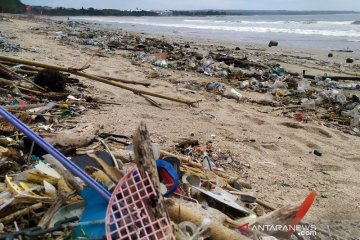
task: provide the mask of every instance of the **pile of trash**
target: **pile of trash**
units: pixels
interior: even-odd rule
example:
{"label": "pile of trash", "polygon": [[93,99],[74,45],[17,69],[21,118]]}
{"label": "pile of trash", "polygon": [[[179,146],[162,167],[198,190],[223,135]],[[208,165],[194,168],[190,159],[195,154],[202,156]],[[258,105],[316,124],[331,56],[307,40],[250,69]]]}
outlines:
{"label": "pile of trash", "polygon": [[[261,239],[278,239],[287,238],[299,229],[259,231],[256,227],[274,223],[274,219],[287,226],[297,226],[302,218],[293,218],[300,211],[304,216],[315,198],[315,193],[310,193],[302,205],[301,200],[292,206],[276,209],[255,196],[251,191],[251,185],[237,176],[232,176],[229,170],[239,171],[229,152],[214,148],[210,142],[202,143],[195,139],[190,139],[180,142],[172,149],[164,149],[159,145],[151,142],[145,123],[141,123],[132,137],[123,135],[104,132],[97,126],[90,124],[78,124],[75,118],[90,108],[96,108],[98,104],[110,104],[86,95],[85,86],[72,76],[79,75],[120,87],[117,83],[94,75],[86,74],[83,69],[62,68],[57,66],[0,56],[1,65],[0,152],[0,239],[104,239],[215,239]],[[140,93],[136,90],[137,95],[144,96],[153,94],[146,91]],[[216,83],[208,87],[219,91]],[[192,102],[171,99],[187,104]],[[170,100],[168,96],[156,95]]]}
{"label": "pile of trash", "polygon": [[[13,169],[5,174],[1,195],[0,215],[1,229],[4,239],[13,239],[22,236],[27,238],[56,239],[101,239],[106,236],[110,239],[182,239],[220,239],[226,236],[232,239],[257,239],[266,236],[288,237],[292,232],[282,230],[269,232],[252,231],[250,226],[259,226],[272,223],[277,218],[284,224],[299,224],[293,221],[293,217],[301,206],[297,205],[275,210],[249,192],[251,185],[234,176],[229,175],[220,165],[231,162],[231,156],[216,151],[210,144],[200,144],[196,139],[177,144],[177,152],[172,153],[161,150],[157,144],[150,144],[146,130],[146,126],[142,123],[132,139],[126,136],[107,133],[89,133],[89,129],[77,133],[77,139],[72,146],[76,148],[70,160],[66,160],[76,166],[61,164],[62,158],[55,154],[41,154],[39,150],[35,150],[29,155],[24,151],[22,156],[17,156],[18,162],[31,156],[31,161],[17,170]],[[14,145],[9,144],[2,148],[2,158],[14,160]],[[67,142],[75,133],[61,131],[55,138],[57,142]],[[314,200],[314,193],[307,199]],[[52,152],[48,145],[45,150]],[[21,140],[13,141],[20,145]],[[33,139],[38,143],[36,135]]]}
{"label": "pile of trash", "polygon": [[8,41],[15,38],[5,33],[0,31],[0,50],[6,52],[17,52],[21,50],[21,48],[20,44],[15,44]]}
{"label": "pile of trash", "polygon": [[[233,98],[240,102],[249,101],[259,104],[282,108],[285,116],[289,117],[303,115],[303,121],[309,121],[315,113],[320,113],[322,121],[327,125],[353,135],[360,135],[359,118],[359,102],[360,78],[356,76],[314,76],[303,73],[296,73],[288,72],[284,69],[269,55],[263,54],[260,61],[256,52],[247,53],[244,49],[236,48],[232,49],[221,46],[214,46],[203,48],[197,45],[192,46],[189,42],[170,42],[164,39],[144,36],[118,30],[105,29],[95,24],[73,21],[57,21],[51,23],[53,31],[60,30],[55,33],[55,39],[63,43],[100,46],[108,52],[115,50],[129,50],[128,56],[134,65],[149,63],[156,67],[180,71],[192,71],[222,79],[222,81],[213,81],[209,80],[203,89],[215,93],[217,102],[223,97]],[[312,58],[307,57],[305,61],[330,67],[344,69],[349,72],[356,72],[357,64],[349,61],[340,66],[335,63],[319,62]],[[260,92],[264,95],[259,102],[243,97],[246,91]],[[194,93],[201,89],[193,85],[199,83],[192,83],[179,90]],[[288,62],[299,60],[300,65],[302,58],[293,56]],[[149,75],[150,78],[160,77],[159,71]],[[250,59],[259,59],[255,61]]]}

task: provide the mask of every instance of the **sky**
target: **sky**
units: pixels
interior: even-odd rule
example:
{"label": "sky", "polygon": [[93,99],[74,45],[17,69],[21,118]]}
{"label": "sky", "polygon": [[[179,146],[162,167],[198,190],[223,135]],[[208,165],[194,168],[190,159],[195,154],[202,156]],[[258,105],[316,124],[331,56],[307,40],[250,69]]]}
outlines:
{"label": "sky", "polygon": [[90,7],[102,9],[106,8],[119,9],[136,9],[136,8],[148,10],[163,10],[167,9],[178,10],[208,9],[247,10],[349,10],[360,11],[360,0],[22,0],[23,4],[38,5],[57,7],[61,6],[65,7],[82,8],[80,7],[88,8]]}

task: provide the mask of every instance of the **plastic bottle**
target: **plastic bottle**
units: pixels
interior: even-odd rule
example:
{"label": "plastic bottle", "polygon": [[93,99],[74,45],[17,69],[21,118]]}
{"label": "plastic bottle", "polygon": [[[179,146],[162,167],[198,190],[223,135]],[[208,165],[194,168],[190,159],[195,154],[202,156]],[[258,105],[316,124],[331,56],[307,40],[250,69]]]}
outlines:
{"label": "plastic bottle", "polygon": [[310,100],[308,99],[303,99],[301,105],[302,108],[310,110],[315,110],[316,104],[315,105],[315,100],[311,99]]}
{"label": "plastic bottle", "polygon": [[336,97],[337,102],[338,102],[342,104],[344,104],[345,103],[347,99],[346,96],[341,93],[337,94]]}
{"label": "plastic bottle", "polygon": [[248,80],[244,80],[246,81],[241,81],[240,84],[240,89],[245,89],[249,87],[250,83]]}
{"label": "plastic bottle", "polygon": [[315,76],[314,79],[317,83],[322,81],[322,76]]}
{"label": "plastic bottle", "polygon": [[230,91],[230,96],[239,101],[243,101],[244,99],[243,95],[236,90],[237,89],[232,88]]}
{"label": "plastic bottle", "polygon": [[302,80],[298,83],[298,91],[301,92],[306,92],[310,87],[310,81],[304,79]]}

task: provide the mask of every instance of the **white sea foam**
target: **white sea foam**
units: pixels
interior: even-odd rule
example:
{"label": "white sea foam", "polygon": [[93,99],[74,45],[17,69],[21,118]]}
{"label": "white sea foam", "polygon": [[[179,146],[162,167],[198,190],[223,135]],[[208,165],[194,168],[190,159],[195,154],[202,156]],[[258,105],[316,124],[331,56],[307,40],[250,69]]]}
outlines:
{"label": "white sea foam", "polygon": [[[299,28],[299,25],[285,28],[283,24],[281,27],[265,26],[259,26],[254,24],[250,26],[248,25],[237,24],[227,25],[220,25],[212,24],[206,20],[198,20],[194,19],[193,22],[183,23],[184,22],[172,23],[168,22],[148,21],[140,20],[142,21],[132,19],[112,18],[93,18],[81,17],[80,19],[89,21],[90,20],[94,20],[106,23],[134,24],[160,27],[179,28],[201,29],[206,30],[217,30],[239,32],[269,33],[286,33],[290,34],[311,35],[331,36],[338,37],[343,37],[360,38],[360,32],[353,29],[349,30],[341,30],[340,28],[334,29],[320,29]],[[244,21],[241,23],[255,23],[248,21]],[[203,23],[210,23],[208,24],[195,24],[200,22]],[[263,25],[266,22],[262,22]],[[275,22],[280,23],[281,21]]]}
{"label": "white sea foam", "polygon": [[214,22],[211,20],[206,20],[192,19],[186,19],[182,21],[187,22],[201,23]]}

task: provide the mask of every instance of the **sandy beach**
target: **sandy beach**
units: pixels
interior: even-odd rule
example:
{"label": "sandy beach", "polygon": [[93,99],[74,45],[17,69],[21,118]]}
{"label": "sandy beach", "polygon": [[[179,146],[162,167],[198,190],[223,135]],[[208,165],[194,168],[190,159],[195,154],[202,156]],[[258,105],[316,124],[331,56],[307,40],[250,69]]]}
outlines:
{"label": "sandy beach", "polygon": [[[226,171],[236,175],[252,185],[251,193],[277,208],[302,201],[310,191],[315,190],[319,195],[304,221],[326,229],[327,224],[337,233],[349,239],[344,233],[348,232],[352,236],[360,236],[360,158],[359,154],[360,138],[342,131],[320,118],[318,113],[313,111],[304,111],[307,122],[297,123],[289,109],[258,104],[264,94],[248,90],[239,90],[249,101],[239,102],[233,99],[223,98],[218,102],[214,93],[207,92],[204,86],[209,82],[218,82],[233,86],[231,81],[219,76],[209,76],[189,70],[180,71],[169,68],[157,67],[148,62],[134,64],[133,51],[117,49],[110,52],[102,51],[97,54],[99,48],[95,46],[86,46],[74,43],[64,44],[55,40],[58,31],[64,31],[64,25],[53,23],[59,19],[31,18],[21,16],[3,15],[11,21],[0,21],[0,31],[13,36],[11,42],[20,44],[23,50],[16,52],[0,52],[4,56],[8,56],[63,66],[80,68],[91,59],[89,73],[151,83],[150,87],[136,86],[140,89],[188,100],[201,100],[196,108],[160,99],[155,100],[161,104],[163,109],[152,106],[143,98],[128,91],[84,78],[79,79],[88,87],[86,91],[91,95],[105,101],[122,105],[103,105],[98,109],[86,111],[81,117],[74,118],[78,122],[101,124],[103,131],[131,136],[141,120],[145,121],[151,134],[152,141],[157,143],[165,150],[171,150],[176,142],[186,139],[196,139],[204,143],[212,141],[213,146],[231,154],[233,162],[225,167]],[[248,43],[218,42],[202,39],[154,36],[146,35],[173,43],[188,43],[192,49],[208,51],[223,46],[230,49],[239,48],[238,55],[244,55],[250,60],[257,63],[277,63],[287,71],[300,73],[304,70],[311,75],[333,75],[360,74],[360,61],[357,53],[334,52],[334,57],[328,58],[328,52],[318,50],[292,49],[277,47],[270,48],[265,45]],[[346,64],[346,58],[355,58],[354,64]],[[313,150],[321,151],[322,157],[314,155]],[[142,33],[131,33],[137,36],[144,37]],[[192,89],[194,93],[182,90]]]}

